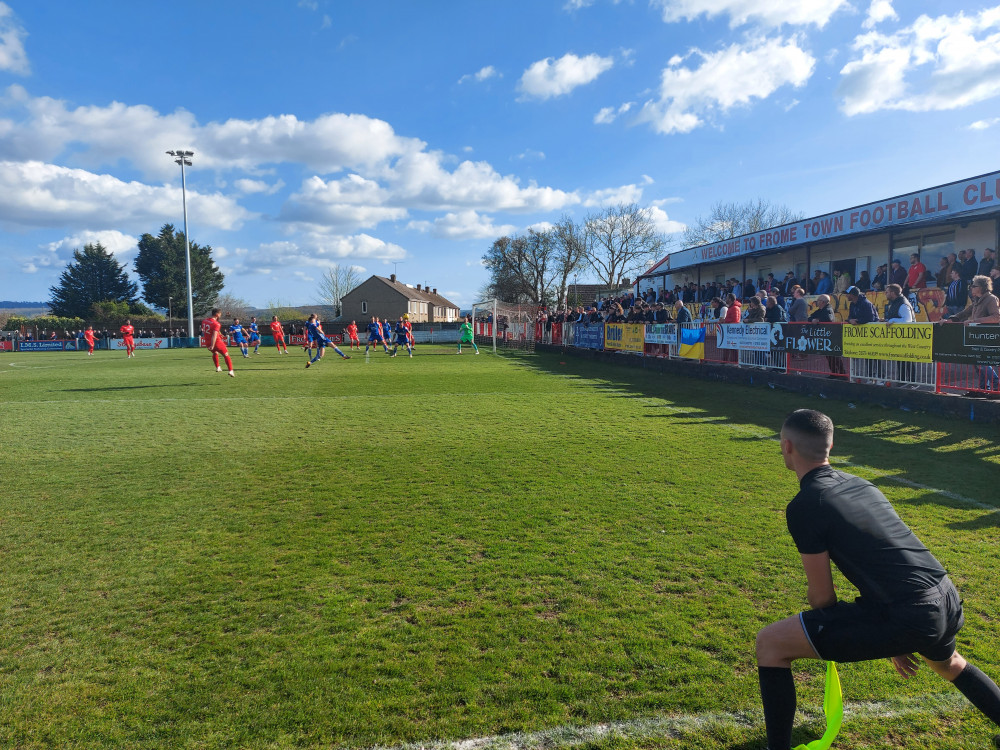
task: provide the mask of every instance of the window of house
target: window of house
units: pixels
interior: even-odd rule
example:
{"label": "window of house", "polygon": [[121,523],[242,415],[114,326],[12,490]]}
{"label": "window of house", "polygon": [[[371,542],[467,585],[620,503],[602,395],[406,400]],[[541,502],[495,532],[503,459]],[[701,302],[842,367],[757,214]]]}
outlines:
{"label": "window of house", "polygon": [[367,314],[368,310],[367,301],[362,299],[361,304],[361,311],[363,314]]}

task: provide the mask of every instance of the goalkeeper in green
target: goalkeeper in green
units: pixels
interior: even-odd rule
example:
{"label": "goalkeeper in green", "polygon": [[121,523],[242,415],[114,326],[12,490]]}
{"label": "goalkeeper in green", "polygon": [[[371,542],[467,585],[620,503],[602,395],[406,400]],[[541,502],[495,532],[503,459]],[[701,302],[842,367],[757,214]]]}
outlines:
{"label": "goalkeeper in green", "polygon": [[457,353],[462,354],[462,343],[472,344],[476,355],[480,354],[478,348],[474,340],[473,326],[471,322],[471,316],[467,316],[461,325],[459,331],[458,349]]}

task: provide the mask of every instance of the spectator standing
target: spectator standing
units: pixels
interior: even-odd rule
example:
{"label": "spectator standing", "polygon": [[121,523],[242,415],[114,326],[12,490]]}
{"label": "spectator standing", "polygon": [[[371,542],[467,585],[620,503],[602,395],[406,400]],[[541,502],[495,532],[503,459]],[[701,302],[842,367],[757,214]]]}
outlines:
{"label": "spectator standing", "polygon": [[[992,278],[985,276],[975,275],[969,288],[969,293],[972,301],[970,306],[950,318],[947,322],[962,322],[966,324],[993,324],[1000,323],[1000,301],[993,293]],[[968,391],[965,396],[977,398],[1000,398],[1000,380],[994,366],[977,366],[979,391]]]}
{"label": "spectator standing", "polygon": [[946,295],[945,304],[946,310],[945,319],[957,313],[966,307],[968,294],[966,285],[964,281],[961,277],[961,269],[956,265],[951,267],[950,272],[951,281],[946,288]]}
{"label": "spectator standing", "polygon": [[787,322],[787,316],[784,309],[778,304],[777,299],[774,295],[769,295],[766,300],[765,321],[771,323]]}
{"label": "spectator standing", "polygon": [[823,271],[818,271],[819,279],[816,286],[816,294],[829,294],[833,293],[833,285],[827,273]]}
{"label": "spectator standing", "polygon": [[765,318],[765,313],[764,308],[759,297],[754,296],[749,299],[747,309],[742,322],[749,323],[763,322]]}
{"label": "spectator standing", "polygon": [[936,286],[941,289],[945,289],[950,284],[950,265],[947,257],[942,257],[939,262],[939,270],[936,272],[935,277]]}
{"label": "spectator standing", "polygon": [[797,285],[790,291],[793,300],[789,310],[789,321],[795,323],[806,322],[808,317],[808,308],[802,288]]}
{"label": "spectator standing", "polygon": [[898,259],[892,259],[888,282],[891,283],[897,284],[901,287],[904,287],[906,283],[907,273],[902,267],[901,261]]}
{"label": "spectator standing", "polygon": [[862,292],[868,292],[871,288],[871,280],[867,270],[861,270],[856,286],[857,285]]}
{"label": "spectator standing", "polygon": [[907,272],[905,284],[903,287],[907,292],[912,289],[919,289],[927,287],[927,270],[925,265],[921,262],[917,253],[910,254],[910,265]]}
{"label": "spectator standing", "polygon": [[995,256],[992,248],[985,248],[983,251],[983,257],[980,261],[978,267],[978,275],[989,276],[995,264]]}
{"label": "spectator standing", "polygon": [[675,322],[679,324],[693,322],[693,320],[690,312],[682,301],[678,300],[675,304]]}
{"label": "spectator standing", "polygon": [[834,292],[839,295],[845,293],[847,289],[851,286],[852,279],[849,273],[842,271],[835,271]]}
{"label": "spectator standing", "polygon": [[972,281],[973,277],[977,274],[979,265],[975,256],[975,250],[970,248],[965,251],[965,258],[962,264],[962,278],[968,283]]}
{"label": "spectator standing", "polygon": [[852,286],[847,291],[847,295],[850,302],[848,317],[848,323],[855,325],[860,325],[879,321],[877,311],[873,305],[856,286]]}
{"label": "spectator standing", "polygon": [[[807,318],[807,322],[818,324],[830,324],[834,323],[834,313],[831,303],[831,298],[827,295],[820,295],[816,301],[817,307]],[[826,358],[830,373],[829,378],[836,378],[845,376],[846,372],[841,357],[831,355],[827,355]]]}
{"label": "spectator standing", "polygon": [[887,275],[887,267],[884,263],[876,269],[876,274],[872,281],[871,288],[872,291],[879,291],[884,290],[888,282]]}

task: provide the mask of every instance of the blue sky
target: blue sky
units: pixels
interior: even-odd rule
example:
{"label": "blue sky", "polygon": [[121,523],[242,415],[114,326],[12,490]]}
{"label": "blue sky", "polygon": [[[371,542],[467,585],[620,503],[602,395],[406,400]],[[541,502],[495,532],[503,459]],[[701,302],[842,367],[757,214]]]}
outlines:
{"label": "blue sky", "polygon": [[6,0],[0,3],[0,299],[44,300],[75,249],[99,240],[131,268],[138,237],[169,222],[182,227],[180,170],[164,152],[181,147],[196,152],[187,176],[190,238],[214,248],[229,292],[256,305],[316,303],[315,281],[334,263],[430,286],[464,307],[471,303],[488,278],[479,260],[496,236],[594,213],[610,203],[633,202],[652,209],[660,228],[680,246],[680,232],[717,202],[765,198],[811,216],[1000,168],[1000,2],[899,0],[462,0],[216,0],[128,3],[112,0]]}

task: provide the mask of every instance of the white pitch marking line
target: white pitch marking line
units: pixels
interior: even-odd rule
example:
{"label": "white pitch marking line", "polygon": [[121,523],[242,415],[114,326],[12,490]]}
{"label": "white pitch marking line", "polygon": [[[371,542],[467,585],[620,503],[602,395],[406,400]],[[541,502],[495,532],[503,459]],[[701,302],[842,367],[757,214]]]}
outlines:
{"label": "white pitch marking line", "polygon": [[[611,737],[639,740],[662,738],[677,738],[693,732],[703,732],[712,726],[745,729],[762,728],[762,720],[754,713],[720,713],[688,714],[669,717],[636,719],[629,721],[597,724],[584,727],[565,725],[535,732],[520,732],[475,738],[408,743],[392,746],[376,746],[370,750],[544,750],[554,748],[569,748],[592,743]],[[845,703],[845,718],[853,717],[863,720],[898,718],[914,715],[926,715],[929,711],[937,716],[957,713],[969,707],[968,703],[958,692],[917,697],[893,704],[886,702],[867,702]],[[822,726],[826,718],[819,712],[798,712],[801,722]]]}

